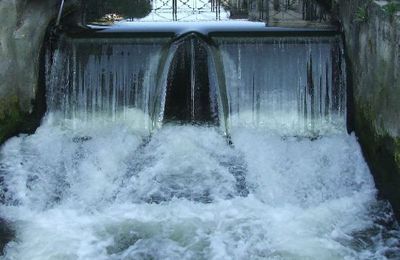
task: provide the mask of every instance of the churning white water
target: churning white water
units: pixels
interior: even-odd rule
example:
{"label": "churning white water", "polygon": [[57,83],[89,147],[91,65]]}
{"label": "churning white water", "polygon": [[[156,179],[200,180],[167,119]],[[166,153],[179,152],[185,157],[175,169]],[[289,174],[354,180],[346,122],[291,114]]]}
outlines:
{"label": "churning white water", "polygon": [[130,110],[128,119],[108,120],[104,117],[89,124],[75,120],[60,119],[50,112],[34,135],[11,138],[1,149],[1,172],[4,203],[0,209],[0,215],[10,223],[16,232],[15,240],[7,245],[3,259],[284,259],[399,259],[399,235],[387,204],[376,200],[374,184],[355,137],[344,133],[327,135],[315,140],[297,137],[285,137],[258,129],[238,128],[232,133],[233,146],[229,144],[218,128],[209,127],[168,125],[151,135],[136,125],[134,121],[141,121],[143,116],[138,110]]}

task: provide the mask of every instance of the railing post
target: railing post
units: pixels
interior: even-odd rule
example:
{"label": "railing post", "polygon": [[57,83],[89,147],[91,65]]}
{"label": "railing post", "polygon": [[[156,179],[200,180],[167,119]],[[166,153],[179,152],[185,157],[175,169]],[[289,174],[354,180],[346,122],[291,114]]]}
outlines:
{"label": "railing post", "polygon": [[61,2],[57,18],[56,22],[56,26],[59,26],[62,15],[64,4],[65,0],[61,0]]}

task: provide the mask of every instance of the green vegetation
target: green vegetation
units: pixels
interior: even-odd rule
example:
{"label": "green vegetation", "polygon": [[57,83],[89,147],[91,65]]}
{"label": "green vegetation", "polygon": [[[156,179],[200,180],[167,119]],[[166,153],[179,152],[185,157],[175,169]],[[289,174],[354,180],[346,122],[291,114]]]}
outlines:
{"label": "green vegetation", "polygon": [[391,1],[383,7],[383,10],[391,17],[393,17],[399,10],[400,12],[400,7],[399,3],[393,2],[395,1]]}
{"label": "green vegetation", "polygon": [[105,0],[106,4],[118,14],[124,17],[125,18],[142,18],[146,16],[150,13],[151,9],[151,6],[150,1],[146,0]]}
{"label": "green vegetation", "polygon": [[0,144],[4,142],[8,138],[13,135],[16,134],[18,129],[22,122],[23,115],[20,110],[19,105],[19,101],[16,96],[12,96],[6,99],[4,98],[0,99]]}
{"label": "green vegetation", "polygon": [[363,6],[358,8],[355,14],[355,21],[359,23],[363,23],[367,22],[369,17],[368,14],[368,6],[366,5]]}
{"label": "green vegetation", "polygon": [[149,0],[88,0],[84,1],[85,11],[88,21],[93,21],[106,22],[115,18],[132,19],[142,18],[148,15],[151,11],[152,6]]}
{"label": "green vegetation", "polygon": [[[42,104],[41,106],[37,105],[42,103],[33,104],[34,108],[31,113],[25,112],[21,109],[20,101],[16,95],[12,95],[0,98],[0,145],[9,138],[23,132],[29,134],[34,132],[39,125],[45,109]],[[38,96],[35,101],[41,100]]]}
{"label": "green vegetation", "polygon": [[400,217],[400,194],[398,188],[400,184],[400,138],[395,138],[388,134],[379,132],[374,124],[376,120],[376,115],[370,107],[366,106],[355,106],[355,128],[366,159],[371,170],[374,174],[374,178],[377,186],[382,196],[391,202],[397,217]]}
{"label": "green vegetation", "polygon": [[400,138],[397,138],[395,141],[395,160],[397,164],[399,167],[400,169]]}

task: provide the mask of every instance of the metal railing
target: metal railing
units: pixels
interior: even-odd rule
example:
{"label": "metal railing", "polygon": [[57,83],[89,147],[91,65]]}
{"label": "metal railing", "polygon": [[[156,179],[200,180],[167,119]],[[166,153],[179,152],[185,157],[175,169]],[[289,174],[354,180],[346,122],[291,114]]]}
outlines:
{"label": "metal railing", "polygon": [[215,13],[215,20],[220,20],[221,10],[221,0],[160,0],[152,0],[152,10],[153,14],[158,15],[168,21],[168,16],[172,14],[172,19],[170,20],[176,21],[180,20],[178,16],[180,13],[182,17],[205,13]]}
{"label": "metal railing", "polygon": [[64,4],[65,0],[61,0],[61,2],[57,18],[56,22],[56,26],[59,26],[62,15],[63,10],[64,6]]}

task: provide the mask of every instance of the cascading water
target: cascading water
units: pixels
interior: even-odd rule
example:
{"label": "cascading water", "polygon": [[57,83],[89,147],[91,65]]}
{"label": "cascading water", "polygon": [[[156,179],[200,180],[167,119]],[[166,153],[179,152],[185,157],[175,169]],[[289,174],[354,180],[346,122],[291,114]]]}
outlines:
{"label": "cascading water", "polygon": [[62,113],[62,119],[80,119],[86,121],[98,120],[100,116],[114,120],[131,118],[131,113],[139,112],[143,114],[136,125],[149,131],[154,127],[155,121],[162,119],[155,111],[163,111],[159,106],[163,103],[158,100],[157,75],[161,73],[159,69],[164,64],[160,64],[165,51],[163,49],[169,39],[158,38],[138,39],[75,39],[62,37],[55,52],[47,54],[47,100],[49,113]]}
{"label": "cascading water", "polygon": [[277,131],[282,134],[297,135],[316,135],[334,131],[346,132],[346,83],[344,62],[340,40],[334,37],[304,38],[245,38],[240,40],[229,38],[216,38],[222,53],[229,102],[229,119],[230,127],[262,127]]}
{"label": "cascading water", "polygon": [[[171,75],[170,69],[180,48],[173,44],[169,50],[164,49],[164,40],[103,40],[101,45],[88,40],[63,41],[70,47],[61,47],[51,54],[52,67],[48,69],[48,112],[36,134],[12,138],[2,147],[0,156],[1,196],[0,216],[8,222],[16,232],[16,238],[7,245],[3,259],[296,259],[398,259],[400,255],[400,235],[388,204],[377,199],[373,181],[354,135],[348,135],[345,129],[345,87],[338,39],[301,39],[293,40],[262,38],[248,40],[217,38],[220,51],[204,47],[208,54],[197,64],[208,64],[209,86],[218,86],[218,120],[226,120],[233,145],[229,144],[220,128],[212,126],[168,124],[151,132],[146,130],[164,120],[162,114],[172,106],[166,99]],[[219,111],[225,107],[230,111]]]}

